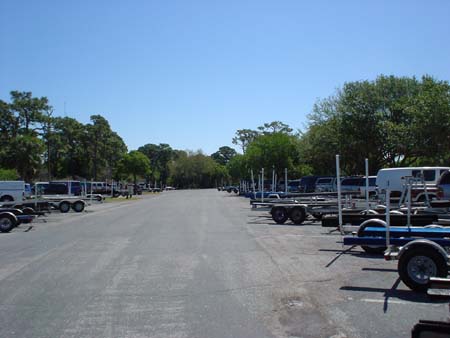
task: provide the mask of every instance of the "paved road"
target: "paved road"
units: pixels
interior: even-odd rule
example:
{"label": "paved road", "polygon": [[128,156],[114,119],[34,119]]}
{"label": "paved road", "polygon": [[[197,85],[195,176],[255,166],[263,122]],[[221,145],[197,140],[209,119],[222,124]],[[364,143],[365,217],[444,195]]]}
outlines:
{"label": "paved road", "polygon": [[327,229],[308,223],[304,226],[276,225],[261,214],[250,211],[247,201],[229,194],[212,190],[167,192],[160,195],[145,196],[141,200],[99,205],[82,214],[51,215],[47,223],[37,222],[31,231],[25,232],[19,229],[9,234],[0,234],[0,337],[297,337],[408,337],[412,326],[419,318],[442,319],[448,317],[448,305],[444,302],[432,302],[424,296],[413,294],[398,282],[394,263],[363,255],[358,249],[341,256],[340,236],[327,234]]}

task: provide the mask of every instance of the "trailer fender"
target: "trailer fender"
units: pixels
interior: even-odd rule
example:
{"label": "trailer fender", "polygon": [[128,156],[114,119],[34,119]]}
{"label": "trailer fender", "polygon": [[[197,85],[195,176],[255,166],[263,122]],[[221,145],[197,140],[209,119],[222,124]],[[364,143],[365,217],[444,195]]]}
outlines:
{"label": "trailer fender", "polygon": [[374,227],[384,227],[384,229],[387,225],[386,221],[379,219],[374,219],[376,218],[372,219],[368,219],[361,223],[359,228],[358,231],[358,237],[363,237],[363,233],[365,228],[369,226]]}
{"label": "trailer fender", "polygon": [[428,199],[431,203],[431,200],[436,199],[438,199],[438,196],[433,192],[427,192],[429,193],[421,192],[423,193],[419,193],[414,199],[414,201],[421,202],[426,202],[427,198],[427,194],[428,195]]}
{"label": "trailer fender", "polygon": [[[384,220],[378,219],[369,219],[360,224],[357,234],[358,237],[364,237],[364,231],[366,227],[380,227],[384,228],[388,225],[387,224]],[[379,255],[383,254],[387,247],[383,246],[375,246],[361,245],[361,248],[367,253],[372,254]]]}
{"label": "trailer fender", "polygon": [[408,243],[402,247],[400,249],[398,255],[398,259],[408,250],[413,248],[422,247],[426,247],[426,248],[435,250],[436,252],[440,254],[447,263],[449,262],[449,257],[445,249],[441,246],[435,242],[431,241],[427,239],[417,239]]}
{"label": "trailer fender", "polygon": [[370,209],[366,210],[364,210],[359,213],[362,215],[377,215],[379,214],[376,210]]}

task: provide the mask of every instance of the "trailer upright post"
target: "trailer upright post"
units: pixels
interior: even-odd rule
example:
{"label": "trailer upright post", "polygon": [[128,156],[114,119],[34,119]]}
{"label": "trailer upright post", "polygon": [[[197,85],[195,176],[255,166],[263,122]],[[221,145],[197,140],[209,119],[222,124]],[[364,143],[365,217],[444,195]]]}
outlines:
{"label": "trailer upright post", "polygon": [[408,200],[407,205],[407,223],[408,229],[411,225],[411,195],[412,185],[412,181],[410,178],[408,181],[408,185],[407,190],[408,188],[407,197]]}
{"label": "trailer upright post", "polygon": [[389,180],[388,182],[388,186],[386,190],[386,246],[389,251],[390,248],[390,195]]}
{"label": "trailer upright post", "polygon": [[370,210],[369,209],[369,163],[367,157],[365,160],[365,170],[366,178],[365,182],[366,188],[365,194],[366,204],[366,211]]}
{"label": "trailer upright post", "polygon": [[287,179],[288,177],[287,172],[287,168],[285,168],[285,181],[284,179],[285,185],[285,192],[286,196],[288,192],[288,184]]}
{"label": "trailer upright post", "polygon": [[91,177],[91,180],[90,189],[91,187],[90,192],[90,203],[92,206],[93,193],[93,189],[92,191],[93,186],[92,181],[93,183],[93,179]]}
{"label": "trailer upright post", "polygon": [[254,176],[252,168],[251,170],[251,178],[252,182],[253,194],[255,200],[256,198],[256,194],[255,187]]}
{"label": "trailer upright post", "polygon": [[261,175],[262,182],[262,186],[261,199],[262,204],[264,201],[264,168],[262,168],[262,175],[261,173],[262,177]]}
{"label": "trailer upright post", "polygon": [[340,155],[336,155],[336,176],[337,180],[338,200],[338,211],[339,225],[339,229],[342,235],[343,233],[344,235],[343,229],[342,212],[341,193],[340,171],[340,165],[339,161],[340,159]]}
{"label": "trailer upright post", "polygon": [[272,192],[275,192],[275,170],[273,165],[272,176],[272,186],[271,188]]}

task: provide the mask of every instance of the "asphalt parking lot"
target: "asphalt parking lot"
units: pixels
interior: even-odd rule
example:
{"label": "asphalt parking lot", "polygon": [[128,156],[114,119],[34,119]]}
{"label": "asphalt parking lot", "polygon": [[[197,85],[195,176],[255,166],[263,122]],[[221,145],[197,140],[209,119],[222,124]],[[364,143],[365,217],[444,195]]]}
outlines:
{"label": "asphalt parking lot", "polygon": [[395,262],[386,262],[380,257],[367,255],[359,248],[343,248],[341,235],[310,220],[300,226],[275,224],[266,213],[252,211],[247,200],[228,193],[211,190],[165,192],[159,195],[146,195],[136,200],[91,205],[84,213],[54,213],[27,226],[22,225],[9,234],[0,234],[0,337],[335,337],[409,337],[411,329],[419,319],[444,320],[449,317],[449,300],[434,300],[411,291],[399,281]]}

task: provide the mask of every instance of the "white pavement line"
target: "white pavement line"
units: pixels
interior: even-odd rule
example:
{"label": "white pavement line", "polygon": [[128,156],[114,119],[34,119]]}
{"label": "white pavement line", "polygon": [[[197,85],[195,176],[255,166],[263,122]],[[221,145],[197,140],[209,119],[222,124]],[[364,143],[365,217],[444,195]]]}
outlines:
{"label": "white pavement line", "polygon": [[[417,305],[423,305],[428,307],[431,306],[435,307],[439,307],[447,304],[436,304],[424,303],[410,302],[408,301],[394,300],[389,299],[387,300],[388,304],[408,305],[411,306],[412,304]],[[387,301],[384,299],[362,299],[359,301],[370,303],[384,303]]]}

